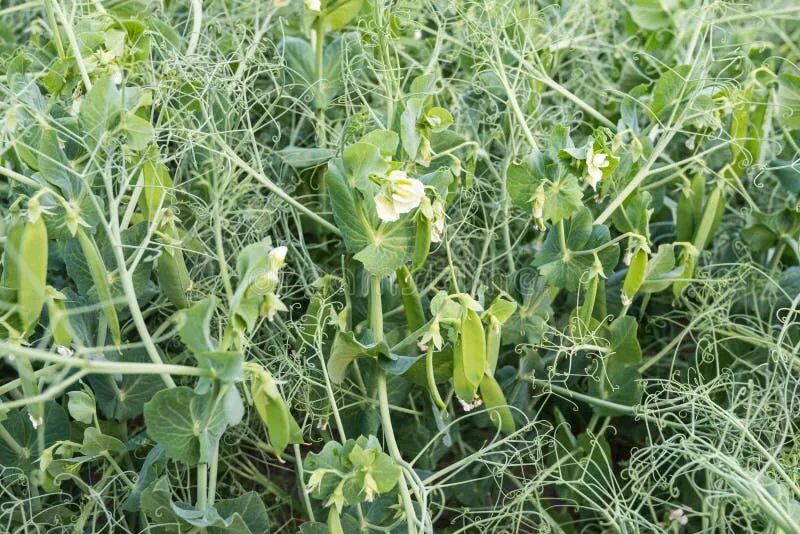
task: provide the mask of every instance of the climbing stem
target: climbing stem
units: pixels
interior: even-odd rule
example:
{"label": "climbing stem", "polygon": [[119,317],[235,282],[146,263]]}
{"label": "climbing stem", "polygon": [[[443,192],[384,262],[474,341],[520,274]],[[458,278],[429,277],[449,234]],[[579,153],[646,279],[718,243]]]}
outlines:
{"label": "climbing stem", "polygon": [[[390,414],[386,375],[382,368],[377,368],[377,387],[383,431],[388,450],[395,461],[400,465],[405,464],[396,441]],[[370,292],[370,314],[369,321],[375,342],[383,342],[383,323],[381,289],[381,278],[374,275],[371,279]],[[415,508],[404,475],[399,481],[399,489],[403,502],[409,533],[416,534],[417,530],[417,520]]]}

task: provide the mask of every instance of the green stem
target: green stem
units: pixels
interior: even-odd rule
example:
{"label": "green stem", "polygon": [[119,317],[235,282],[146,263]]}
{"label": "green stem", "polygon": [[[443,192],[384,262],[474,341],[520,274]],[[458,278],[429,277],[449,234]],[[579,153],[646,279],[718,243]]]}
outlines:
{"label": "green stem", "polygon": [[188,376],[209,377],[213,374],[210,370],[189,366],[173,364],[157,364],[138,362],[119,362],[100,360],[89,360],[62,356],[37,349],[15,345],[5,341],[0,341],[0,353],[7,353],[19,357],[26,357],[34,360],[64,365],[83,370],[85,374],[171,374]]}
{"label": "green stem", "polygon": [[93,87],[84,61],[80,52],[80,47],[72,25],[67,19],[62,9],[58,0],[53,0],[51,4],[55,13],[63,27],[73,52],[76,63],[86,89],[88,91]]}
{"label": "green stem", "polygon": [[295,444],[293,446],[296,463],[296,472],[298,477],[299,491],[303,498],[304,504],[309,521],[313,523],[316,521],[315,517],[308,493],[305,489],[304,472],[303,464],[299,445]]}
{"label": "green stem", "polygon": [[186,55],[189,56],[193,55],[196,51],[199,40],[201,30],[203,14],[202,9],[202,0],[190,0],[193,18],[193,20],[189,43],[187,48]]}
{"label": "green stem", "polygon": [[322,97],[326,97],[325,88],[324,65],[325,30],[323,17],[318,17],[314,27],[313,39],[314,39],[315,64],[316,82],[315,92],[317,102],[315,103],[317,107],[316,114],[317,122],[316,126],[318,147],[325,147],[327,143],[326,136],[326,119],[325,114],[326,102],[324,102]]}
{"label": "green stem", "polygon": [[[396,462],[401,466],[405,464],[396,441],[390,414],[386,374],[380,367],[377,371],[377,389],[384,437],[386,441],[388,450]],[[373,276],[370,282],[370,326],[376,343],[383,341],[383,324],[381,290],[381,277]],[[403,501],[409,534],[417,534],[417,517],[404,474],[399,483],[399,489]]]}
{"label": "green stem", "polygon": [[5,428],[1,423],[0,426],[0,438],[13,450],[15,454],[22,458],[29,456],[29,452],[26,451],[16,440]]}
{"label": "green stem", "polygon": [[209,476],[208,493],[207,491],[209,505],[213,505],[215,501],[216,487],[217,486],[219,462],[219,443],[216,443],[215,450],[209,469]]}
{"label": "green stem", "polygon": [[203,510],[207,504],[208,488],[208,464],[204,463],[197,464],[197,508]]}
{"label": "green stem", "polygon": [[57,24],[52,4],[53,0],[45,0],[44,5],[49,25],[50,25],[53,38],[59,58],[64,59],[65,57],[65,50],[61,38],[60,31]]}

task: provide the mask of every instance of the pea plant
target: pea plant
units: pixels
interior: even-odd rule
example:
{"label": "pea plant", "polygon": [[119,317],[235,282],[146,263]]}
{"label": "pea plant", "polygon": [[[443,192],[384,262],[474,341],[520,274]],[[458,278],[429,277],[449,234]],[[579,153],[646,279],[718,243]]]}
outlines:
{"label": "pea plant", "polygon": [[177,1],[150,0],[0,0],[0,527],[3,532],[369,533],[490,532],[800,532],[800,95],[800,5],[781,0],[737,4],[710,0],[573,2],[353,0]]}

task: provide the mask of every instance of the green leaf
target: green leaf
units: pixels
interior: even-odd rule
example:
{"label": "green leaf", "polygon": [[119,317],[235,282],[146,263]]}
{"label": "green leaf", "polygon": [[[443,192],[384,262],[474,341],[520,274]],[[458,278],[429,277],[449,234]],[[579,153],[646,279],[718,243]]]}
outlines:
{"label": "green leaf", "polygon": [[346,247],[352,253],[358,252],[369,244],[372,231],[372,225],[357,203],[354,185],[348,182],[341,160],[333,160],[329,163],[325,178],[332,206],[334,219],[343,236]]}
{"label": "green leaf", "polygon": [[158,520],[159,524],[166,524],[173,523],[174,528],[179,521],[172,509],[172,499],[168,476],[163,476],[150,483],[142,492],[140,500],[141,510],[151,518]]}
{"label": "green leaf", "polygon": [[170,458],[182,461],[190,465],[209,462],[217,443],[225,429],[227,423],[224,411],[214,404],[212,394],[200,395],[187,387],[182,386],[160,391],[148,402],[144,405],[144,414],[147,431],[151,438],[161,445]]}
{"label": "green leaf", "polygon": [[510,164],[506,173],[506,186],[509,197],[514,205],[532,215],[533,202],[537,189],[541,186],[544,192],[544,201],[542,207],[542,217],[554,223],[569,217],[577,211],[582,205],[583,191],[576,177],[566,169],[560,160],[553,160],[543,153],[535,152],[522,163]]}
{"label": "green leaf", "polygon": [[639,290],[643,293],[656,293],[664,290],[683,275],[684,267],[683,265],[676,266],[673,244],[666,244],[660,246],[648,263],[644,281]]}
{"label": "green leaf", "polygon": [[413,225],[407,220],[402,220],[395,223],[384,225],[371,237],[371,243],[353,256],[363,264],[366,270],[375,276],[385,276],[389,275],[406,262],[411,253],[414,243]]}
{"label": "green leaf", "polygon": [[295,169],[302,170],[319,166],[325,163],[335,155],[335,151],[331,149],[288,146],[282,149],[278,153],[279,157],[288,165]]}
{"label": "green leaf", "polygon": [[85,455],[90,456],[98,456],[106,453],[114,455],[125,450],[125,446],[122,441],[113,436],[105,435],[98,429],[93,426],[89,426],[84,431],[84,437],[80,452]]}
{"label": "green leaf", "polygon": [[596,250],[597,257],[600,261],[604,273],[612,273],[619,257],[619,245],[606,245],[610,240],[610,233],[606,225],[592,225],[592,216],[588,209],[583,208],[564,224],[564,239],[568,250],[562,250],[559,227],[554,227],[549,230],[542,249],[538,252],[533,262],[550,285],[576,291],[582,276],[591,269],[595,261],[595,255],[586,251]]}
{"label": "green leaf", "polygon": [[571,216],[583,205],[582,201],[583,193],[576,177],[569,175],[562,175],[559,179],[544,187],[545,199],[543,209],[543,219],[556,223]]}
{"label": "green leaf", "polygon": [[346,25],[355,18],[361,9],[364,0],[337,0],[326,6],[324,17],[325,25],[331,30],[338,30]]}
{"label": "green leaf", "polygon": [[96,144],[100,141],[102,137],[112,126],[111,122],[122,110],[122,100],[121,95],[116,86],[109,77],[105,76],[96,80],[91,90],[86,93],[80,108],[79,120]]}
{"label": "green leaf", "polygon": [[[247,527],[251,533],[256,534],[270,531],[270,521],[264,504],[258,493],[251,491],[236,498],[219,500],[214,505],[220,516],[225,517],[240,516],[241,520]],[[216,534],[224,531],[215,526],[211,526],[208,530],[210,534]]]}
{"label": "green leaf", "polygon": [[[27,410],[19,409],[8,413],[7,418],[0,423],[22,448],[22,454],[11,448],[5,440],[0,440],[0,464],[6,468],[16,467],[26,473],[30,472],[35,469],[39,457],[31,452],[38,450],[38,440],[37,431],[33,428]],[[67,415],[62,407],[57,403],[50,401],[45,403],[43,419],[44,429],[44,446],[48,447],[59,441],[68,439],[70,435],[70,423]]]}
{"label": "green leaf", "polygon": [[399,138],[398,134],[392,131],[383,129],[377,129],[369,132],[360,138],[359,143],[366,143],[377,147],[384,158],[392,158],[396,152],[399,142]]}
{"label": "green leaf", "polygon": [[685,95],[688,91],[683,90],[688,82],[686,78],[692,68],[688,65],[681,65],[669,70],[666,70],[656,82],[653,87],[651,104],[649,108],[652,114],[662,120],[666,119],[670,110],[677,104],[681,94]]}
{"label": "green leaf", "polygon": [[439,107],[432,107],[425,112],[425,118],[431,132],[440,132],[445,130],[451,126],[454,120],[451,113],[446,109]]}
{"label": "green leaf", "polygon": [[345,148],[342,158],[348,183],[366,194],[373,191],[376,188],[369,178],[372,175],[382,175],[386,173],[390,167],[382,155],[379,147],[365,142],[359,142]]}
{"label": "green leaf", "polygon": [[[637,335],[638,324],[634,318],[629,316],[624,316],[616,319],[608,328],[610,336],[609,353],[598,362],[598,368],[595,374],[595,380],[590,383],[590,394],[602,399],[626,406],[632,406],[639,402],[642,393],[641,376],[637,368],[642,361],[642,354]],[[616,410],[600,406],[594,406],[595,412],[602,416],[611,416],[623,413]]]}
{"label": "green leaf", "polygon": [[199,354],[213,352],[215,348],[215,343],[211,337],[210,330],[210,324],[216,305],[216,297],[210,296],[196,303],[189,308],[182,310],[177,314],[178,326],[178,330],[181,340],[192,353]]}
{"label": "green leaf", "polygon": [[157,445],[148,452],[141,467],[133,489],[129,493],[127,497],[122,504],[122,509],[129,512],[138,512],[141,508],[141,501],[143,492],[155,481],[158,474],[163,468],[166,460],[163,448]]}
{"label": "green leaf", "polygon": [[40,174],[46,182],[60,191],[65,198],[74,200],[80,187],[80,182],[62,148],[59,138],[53,129],[47,128],[42,130],[37,160]]}
{"label": "green leaf", "polygon": [[312,87],[316,79],[314,64],[313,65],[314,52],[310,44],[306,40],[295,37],[285,37],[281,42],[279,46],[279,50],[282,54],[290,75],[294,79],[295,83],[299,83],[304,89]]}
{"label": "green leaf", "polygon": [[351,362],[358,358],[370,358],[377,359],[381,357],[388,357],[389,351],[388,345],[384,342],[365,345],[356,340],[353,332],[346,332],[338,331],[334,340],[328,362],[328,372],[332,381],[337,384],[342,383],[345,377],[347,369]]}
{"label": "green leaf", "polygon": [[659,0],[633,0],[628,6],[628,10],[634,22],[642,29],[653,31],[662,29],[671,25],[672,21],[669,12],[665,10],[666,3]]}
{"label": "green leaf", "polygon": [[240,381],[242,377],[242,366],[244,357],[242,353],[231,351],[215,351],[211,352],[194,353],[200,368],[210,369],[214,374],[212,378],[220,381],[224,383],[230,383]]}
{"label": "green leaf", "polygon": [[497,320],[501,325],[507,322],[518,308],[518,303],[501,296],[499,296],[493,300],[489,308],[486,312],[487,315]]}
{"label": "green leaf", "polygon": [[612,215],[612,221],[614,225],[620,232],[625,233],[627,232],[636,233],[645,237],[649,237],[649,228],[651,216],[654,210],[650,207],[652,200],[652,195],[646,191],[641,191],[629,197],[623,202],[622,206],[614,211]]}
{"label": "green leaf", "polygon": [[[351,160],[349,168],[358,173],[368,182],[367,194],[363,203],[357,200],[356,177],[352,174],[348,175],[342,160],[331,160],[325,177],[332,204],[334,219],[342,232],[346,247],[364,266],[372,274],[378,276],[388,275],[404,264],[412,251],[414,243],[413,225],[409,215],[399,221],[386,224],[380,222],[374,207],[373,192],[377,192],[377,188],[368,179],[365,174],[385,167],[378,160],[383,161],[378,148],[364,141],[352,146],[358,148],[347,155]],[[357,162],[359,155],[367,158],[371,163]]]}
{"label": "green leaf", "polygon": [[92,395],[84,391],[72,391],[68,393],[68,410],[72,418],[87,425],[92,424],[95,414],[95,401]]}
{"label": "green leaf", "polygon": [[[99,408],[105,417],[121,421],[125,421],[139,416],[142,412],[144,404],[149,400],[159,391],[165,387],[163,380],[156,374],[124,374],[117,380],[111,375],[89,375],[88,380],[95,394]],[[151,361],[145,349],[138,348],[123,351],[116,361],[135,363],[150,363]]]}
{"label": "green leaf", "polygon": [[401,116],[401,123],[400,136],[403,148],[406,153],[411,160],[415,160],[422,140],[422,136],[417,127],[418,122],[422,116],[424,104],[424,98],[408,98],[405,108]]}
{"label": "green leaf", "polygon": [[131,149],[136,151],[145,149],[155,136],[155,132],[153,127],[149,121],[132,113],[127,113],[122,116],[121,127],[127,137],[127,144]]}
{"label": "green leaf", "polygon": [[777,77],[778,81],[777,102],[782,111],[778,115],[780,120],[787,128],[794,129],[800,129],[800,75],[793,72],[783,71]]}

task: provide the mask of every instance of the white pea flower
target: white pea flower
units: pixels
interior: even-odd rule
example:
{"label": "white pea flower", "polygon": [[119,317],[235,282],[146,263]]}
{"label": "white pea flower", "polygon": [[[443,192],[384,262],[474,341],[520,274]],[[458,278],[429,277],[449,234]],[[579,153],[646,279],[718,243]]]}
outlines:
{"label": "white pea flower", "polygon": [[305,0],[305,4],[308,9],[313,12],[317,12],[317,13],[321,11],[321,0]]}
{"label": "white pea flower", "polygon": [[683,509],[678,508],[671,511],[669,515],[669,520],[676,522],[681,525],[686,525],[688,522],[688,518],[685,514]]}
{"label": "white pea flower", "polygon": [[400,215],[409,212],[419,206],[424,194],[424,184],[415,178],[409,178],[405,172],[400,170],[394,170],[389,173],[380,192],[375,197],[376,210],[380,219],[387,222],[398,220]]}
{"label": "white pea flower", "polygon": [[276,8],[280,8],[285,7],[290,4],[290,0],[274,0],[274,4]]}
{"label": "white pea flower", "polygon": [[109,74],[112,82],[116,85],[122,84],[123,78],[123,71],[119,66],[115,65],[109,65]]}
{"label": "white pea flower", "polygon": [[279,269],[283,266],[285,262],[285,258],[288,250],[286,246],[280,246],[269,251],[268,255],[270,262],[270,267],[275,269]]}
{"label": "white pea flower", "polygon": [[595,191],[597,186],[597,184],[602,180],[602,169],[608,167],[610,163],[607,158],[607,154],[603,153],[595,153],[593,148],[591,145],[587,151],[586,162],[588,174],[586,181]]}

